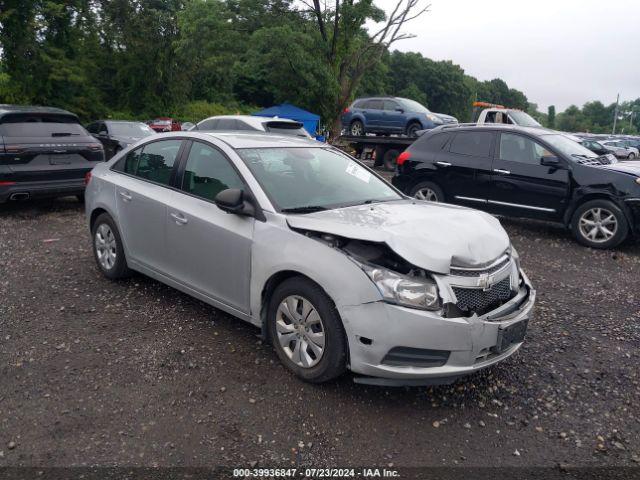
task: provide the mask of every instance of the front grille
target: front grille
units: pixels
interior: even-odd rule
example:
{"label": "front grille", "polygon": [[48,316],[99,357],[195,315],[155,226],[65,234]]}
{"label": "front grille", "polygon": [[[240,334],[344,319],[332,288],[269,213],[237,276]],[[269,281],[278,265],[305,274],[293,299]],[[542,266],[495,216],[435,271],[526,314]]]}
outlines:
{"label": "front grille", "polygon": [[487,290],[476,288],[452,287],[457,299],[457,305],[462,311],[484,312],[496,307],[511,297],[510,277],[507,277],[502,280],[494,284]]}
{"label": "front grille", "polygon": [[506,266],[510,261],[510,257],[505,257],[502,261],[486,269],[471,269],[451,268],[450,275],[464,277],[474,277],[478,276],[482,274],[486,274],[490,275],[500,270]]}

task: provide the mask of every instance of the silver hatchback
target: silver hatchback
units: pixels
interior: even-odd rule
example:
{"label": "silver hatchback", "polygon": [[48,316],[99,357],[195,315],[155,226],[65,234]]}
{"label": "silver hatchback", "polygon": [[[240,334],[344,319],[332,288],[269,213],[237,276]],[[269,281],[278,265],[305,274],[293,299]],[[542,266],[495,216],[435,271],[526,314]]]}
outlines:
{"label": "silver hatchback", "polygon": [[358,382],[391,385],[441,384],[504,360],[522,346],[536,294],[519,264],[518,255],[498,221],[486,213],[451,205],[430,203],[406,197],[372,171],[337,149],[307,139],[256,133],[220,133],[176,132],[143,140],[93,169],[86,191],[86,209],[98,268],[110,279],[120,279],[135,269],[261,328],[264,337],[272,342],[281,361],[303,380],[318,382],[331,380],[350,368]]}

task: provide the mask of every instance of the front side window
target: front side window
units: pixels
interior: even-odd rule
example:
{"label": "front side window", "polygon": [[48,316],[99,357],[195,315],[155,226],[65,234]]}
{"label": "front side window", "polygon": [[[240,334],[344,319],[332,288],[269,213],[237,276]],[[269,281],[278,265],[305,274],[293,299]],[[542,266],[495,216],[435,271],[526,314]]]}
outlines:
{"label": "front side window", "polygon": [[367,105],[367,108],[377,110],[382,110],[383,108],[383,101],[381,100],[370,100]]}
{"label": "front side window", "polygon": [[283,211],[307,208],[321,210],[374,202],[381,202],[402,199],[400,195],[386,183],[346,155],[327,148],[317,147],[297,147],[293,148],[266,148],[238,149],[237,152],[250,169],[257,180],[276,207]]}
{"label": "front side window", "polygon": [[396,111],[400,109],[401,108],[399,104],[397,102],[389,100],[385,100],[384,103],[384,110],[389,111]]}
{"label": "front side window", "polygon": [[128,153],[124,160],[124,165],[120,166],[115,166],[117,170],[164,185],[169,185],[171,181],[171,175],[176,158],[182,142],[181,140],[162,140],[164,141],[153,142],[132,151]]}
{"label": "front side window", "polygon": [[223,190],[233,188],[238,189],[242,189],[244,185],[239,175],[221,152],[215,148],[200,142],[194,142],[191,148],[186,164],[182,182],[182,190],[202,198],[209,200],[214,200],[217,194]]}
{"label": "front side window", "polygon": [[524,136],[512,134],[502,133],[500,136],[500,159],[510,161],[535,165],[540,165],[541,158],[545,156],[554,156],[553,152],[544,147],[540,144]]}
{"label": "front side window", "polygon": [[458,154],[465,155],[485,157],[489,157],[491,148],[491,143],[493,134],[489,132],[458,132],[451,143],[450,152]]}

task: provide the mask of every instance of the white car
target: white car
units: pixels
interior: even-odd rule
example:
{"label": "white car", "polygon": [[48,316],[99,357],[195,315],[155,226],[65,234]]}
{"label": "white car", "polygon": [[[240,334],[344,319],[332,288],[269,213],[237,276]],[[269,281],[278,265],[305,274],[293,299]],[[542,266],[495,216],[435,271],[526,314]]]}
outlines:
{"label": "white car", "polygon": [[266,117],[246,115],[226,115],[224,116],[213,116],[201,121],[190,129],[194,131],[257,131],[285,135],[290,135],[308,138],[311,138],[310,134],[305,130],[302,123],[288,119],[276,117]]}
{"label": "white car", "polygon": [[624,159],[632,160],[639,157],[639,150],[634,147],[627,146],[620,141],[616,140],[609,140],[607,141],[600,142],[601,144],[612,151],[616,157]]}
{"label": "white car", "polygon": [[309,139],[256,133],[172,132],[143,141],[93,169],[86,191],[86,210],[97,266],[107,278],[119,279],[134,269],[260,327],[285,366],[305,381],[320,382],[334,379],[349,368],[362,383],[405,385],[444,383],[507,359],[522,346],[536,293],[520,267],[519,258],[498,220],[489,214],[458,206],[431,203],[406,197],[376,174],[341,151]]}

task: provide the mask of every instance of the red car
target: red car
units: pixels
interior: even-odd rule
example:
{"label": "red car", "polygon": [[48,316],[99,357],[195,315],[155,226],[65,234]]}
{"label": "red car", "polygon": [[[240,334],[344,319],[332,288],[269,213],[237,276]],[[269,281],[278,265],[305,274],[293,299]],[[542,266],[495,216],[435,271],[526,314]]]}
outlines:
{"label": "red car", "polygon": [[181,125],[178,121],[168,117],[160,117],[153,120],[149,123],[149,127],[155,131],[159,133],[173,131],[181,131]]}

